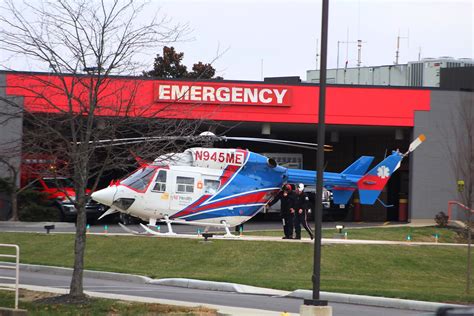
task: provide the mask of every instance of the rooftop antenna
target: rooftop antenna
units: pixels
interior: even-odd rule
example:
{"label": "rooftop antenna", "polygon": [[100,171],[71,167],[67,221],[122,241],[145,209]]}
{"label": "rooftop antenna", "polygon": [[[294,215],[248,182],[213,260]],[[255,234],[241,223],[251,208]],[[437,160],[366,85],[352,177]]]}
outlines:
{"label": "rooftop antenna", "polygon": [[357,67],[360,67],[362,63],[361,58],[362,44],[364,43],[368,43],[364,41],[363,41],[360,39],[357,40],[358,56],[357,63]]}
{"label": "rooftop antenna", "polygon": [[316,70],[318,70],[319,62],[319,40],[317,37],[316,42]]}
{"label": "rooftop antenna", "polygon": [[400,39],[407,39],[408,45],[407,45],[409,48],[409,29],[407,36],[404,37],[400,36],[400,29],[398,32],[397,41],[396,52],[395,56],[395,60],[394,64],[397,65],[399,64],[399,60],[400,44]]}
{"label": "rooftop antenna", "polygon": [[[361,38],[360,33],[360,24],[361,8],[361,4],[360,0],[358,2],[358,37],[359,39],[357,41],[358,55],[357,62],[357,66],[359,69],[362,63],[361,59],[362,43],[366,43],[367,42],[363,42],[360,38]],[[359,73],[359,78],[360,76],[360,71]],[[359,80],[358,81],[359,83]]]}
{"label": "rooftop antenna", "polygon": [[358,42],[356,41],[349,41],[349,28],[347,28],[346,40],[344,41],[338,41],[337,44],[337,69],[339,68],[340,44],[346,44],[346,65],[348,61],[349,44],[355,44]]}
{"label": "rooftop antenna", "polygon": [[338,41],[337,44],[337,69],[339,69],[339,63],[340,57],[339,59],[340,53],[340,44],[346,44],[346,63],[348,60],[348,45],[351,44],[357,44],[357,41],[351,41],[345,40],[347,41]]}

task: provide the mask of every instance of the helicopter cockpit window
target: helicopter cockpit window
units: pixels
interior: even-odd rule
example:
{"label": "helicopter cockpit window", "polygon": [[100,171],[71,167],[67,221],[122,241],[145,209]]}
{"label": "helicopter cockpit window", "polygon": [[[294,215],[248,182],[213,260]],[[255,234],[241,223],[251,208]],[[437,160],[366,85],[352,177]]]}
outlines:
{"label": "helicopter cockpit window", "polygon": [[176,179],[177,188],[176,193],[193,193],[194,191],[194,178],[190,177],[184,177],[178,176]]}
{"label": "helicopter cockpit window", "polygon": [[166,176],[167,172],[164,170],[160,170],[156,178],[154,186],[152,190],[152,191],[157,192],[165,192],[166,190]]}
{"label": "helicopter cockpit window", "polygon": [[205,194],[214,194],[218,191],[220,183],[220,181],[219,180],[215,180],[205,179],[204,182],[204,186]]}
{"label": "helicopter cockpit window", "polygon": [[144,190],[147,186],[153,176],[154,173],[156,169],[151,167],[146,167],[137,170],[128,177],[121,181],[121,184],[125,185],[133,189],[138,190]]}

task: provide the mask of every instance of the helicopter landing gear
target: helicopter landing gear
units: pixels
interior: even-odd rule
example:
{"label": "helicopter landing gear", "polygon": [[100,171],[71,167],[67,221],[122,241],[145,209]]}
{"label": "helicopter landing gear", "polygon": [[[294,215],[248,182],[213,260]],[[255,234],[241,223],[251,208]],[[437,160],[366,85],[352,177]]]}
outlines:
{"label": "helicopter landing gear", "polygon": [[148,225],[139,224],[145,229],[145,231],[151,234],[160,236],[167,235],[177,235],[173,230],[171,225],[172,221],[173,220],[170,220],[168,216],[165,216],[163,221],[166,222],[168,230],[166,233],[163,233],[159,231],[154,231],[156,230],[149,228],[151,227],[156,228],[156,219],[150,218],[149,223]]}
{"label": "helicopter landing gear", "polygon": [[226,234],[224,234],[224,237],[227,238],[235,238],[240,236],[236,236],[231,233],[229,229],[230,226],[228,225],[226,221],[221,221],[226,232]]}
{"label": "helicopter landing gear", "polygon": [[170,235],[175,235],[177,234],[173,232],[171,224],[172,221],[171,220],[170,221],[168,216],[166,216],[164,217],[164,221],[165,221],[167,225],[168,231],[169,232],[163,234]]}
{"label": "helicopter landing gear", "polygon": [[141,223],[140,222],[140,226],[148,233],[153,235],[157,235],[159,236],[164,234],[157,232],[153,230],[147,226]]}

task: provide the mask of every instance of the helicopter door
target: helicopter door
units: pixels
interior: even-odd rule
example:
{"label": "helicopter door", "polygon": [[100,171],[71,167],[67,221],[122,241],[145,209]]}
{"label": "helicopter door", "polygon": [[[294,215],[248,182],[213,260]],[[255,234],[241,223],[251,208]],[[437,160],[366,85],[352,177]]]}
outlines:
{"label": "helicopter door", "polygon": [[184,208],[190,204],[198,198],[201,194],[203,185],[201,179],[200,174],[193,173],[189,172],[174,172],[172,181],[174,185],[172,195],[171,193],[170,208],[172,210],[180,210]]}
{"label": "helicopter door", "polygon": [[151,186],[151,189],[149,194],[151,198],[149,207],[157,214],[155,215],[161,215],[168,211],[170,204],[170,197],[169,188],[167,185],[167,180],[168,174],[167,170],[163,170],[159,170],[154,182]]}

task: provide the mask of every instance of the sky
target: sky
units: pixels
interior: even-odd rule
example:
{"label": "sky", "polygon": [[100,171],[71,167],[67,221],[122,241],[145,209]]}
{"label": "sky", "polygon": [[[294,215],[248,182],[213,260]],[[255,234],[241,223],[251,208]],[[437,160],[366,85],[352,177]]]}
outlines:
{"label": "sky", "polygon": [[[175,44],[176,49],[185,52],[185,63],[191,65],[195,60],[212,61],[219,51],[224,53],[214,63],[219,75],[226,79],[247,80],[261,80],[263,67],[263,77],[296,75],[305,80],[307,70],[316,68],[316,57],[321,34],[321,1],[292,1],[288,0],[258,1],[209,1],[172,0],[159,2],[161,10],[178,22],[188,23],[193,30],[193,40]],[[362,65],[370,66],[392,64],[395,60],[397,36],[401,34],[399,63],[417,60],[420,52],[421,58],[429,57],[452,56],[458,58],[474,58],[474,0],[452,1],[415,0],[411,1],[401,0],[330,0],[329,12],[328,59],[328,67],[333,68],[337,66],[337,42],[347,42],[347,35],[349,31],[349,42],[363,40],[361,56]],[[346,50],[349,67],[357,65],[357,45],[340,43],[339,48],[339,66],[343,66],[346,60]]]}
{"label": "sky", "polygon": [[[150,0],[150,17],[157,11],[168,16],[176,23],[188,24],[191,32],[173,45],[177,51],[184,52],[184,62],[190,69],[196,61],[212,62],[218,74],[226,79],[239,80],[260,80],[264,77],[287,76],[299,76],[305,81],[307,70],[316,69],[321,29],[321,0],[239,0]],[[399,64],[428,57],[451,56],[457,58],[474,58],[474,0],[330,0],[328,52],[328,68],[336,68],[339,45],[339,66],[343,67],[347,59],[349,68],[357,65],[357,45],[353,43],[346,44],[342,42],[362,40],[361,62],[363,66],[370,66],[394,64],[397,36],[400,35],[400,51]],[[35,65],[20,59],[8,60],[7,67],[19,70],[36,70]],[[155,52],[147,56],[151,68]]]}

